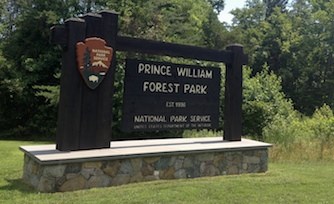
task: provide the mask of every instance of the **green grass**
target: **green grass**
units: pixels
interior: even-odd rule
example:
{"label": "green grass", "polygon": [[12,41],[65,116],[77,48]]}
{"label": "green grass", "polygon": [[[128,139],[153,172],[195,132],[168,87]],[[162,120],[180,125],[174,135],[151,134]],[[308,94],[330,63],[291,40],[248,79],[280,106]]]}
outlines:
{"label": "green grass", "polygon": [[334,162],[292,162],[270,163],[268,172],[261,174],[255,174],[192,179],[148,182],[124,185],[122,186],[78,191],[62,193],[38,193],[21,181],[23,158],[23,154],[18,150],[19,145],[37,144],[36,142],[10,141],[0,141],[0,203],[76,203],[80,204],[85,203],[141,203],[145,204],[150,203],[189,203],[193,204],[214,203],[285,203],[334,203]]}

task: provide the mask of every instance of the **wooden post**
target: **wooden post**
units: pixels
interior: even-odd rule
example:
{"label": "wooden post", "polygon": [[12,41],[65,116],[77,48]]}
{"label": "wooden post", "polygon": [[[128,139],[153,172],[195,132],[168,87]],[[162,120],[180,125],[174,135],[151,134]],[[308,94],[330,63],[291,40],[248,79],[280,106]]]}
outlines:
{"label": "wooden post", "polygon": [[[64,37],[61,39],[67,39],[66,44],[67,45],[63,44],[64,48],[62,56],[62,65],[60,85],[60,97],[58,115],[57,127],[56,144],[56,148],[59,150],[65,151],[77,149],[79,148],[80,137],[80,133],[81,101],[81,91],[83,84],[82,80],[80,76],[76,67],[76,42],[81,41],[85,38],[85,22],[81,19],[77,18],[75,19],[70,19],[65,22],[65,29],[62,29]],[[57,33],[57,30],[54,31]]]}
{"label": "wooden post", "polygon": [[118,14],[112,12],[104,11],[99,14],[90,14],[86,15],[81,19],[70,19],[65,22],[65,27],[56,27],[52,30],[53,42],[60,44],[64,48],[62,64],[62,71],[61,82],[60,99],[58,117],[56,147],[59,150],[64,151],[88,149],[105,148],[110,147],[112,120],[112,104],[113,86],[115,66],[115,51],[113,54],[113,60],[106,75],[100,85],[95,89],[90,89],[84,82],[77,67],[76,44],[79,42],[83,42],[86,38],[93,37],[104,39],[108,46],[114,47],[116,43],[117,27]]}
{"label": "wooden post", "polygon": [[96,133],[99,137],[101,139],[97,141],[97,146],[101,147],[105,146],[110,147],[110,142],[112,134],[112,112],[113,106],[112,99],[114,92],[114,81],[116,66],[116,39],[118,31],[118,13],[109,11],[103,11],[99,13],[102,17],[102,21],[101,23],[102,29],[101,38],[105,40],[108,46],[114,48],[114,54],[113,52],[112,62],[110,67],[108,73],[98,88],[99,88],[98,96],[99,100],[98,101],[97,106],[100,107],[97,111],[97,117],[99,118]]}
{"label": "wooden post", "polygon": [[226,64],[225,94],[224,115],[224,140],[231,141],[241,141],[242,129],[242,66],[247,63],[247,56],[244,55],[243,51],[243,47],[240,45],[229,45],[226,49],[232,52],[232,62]]}

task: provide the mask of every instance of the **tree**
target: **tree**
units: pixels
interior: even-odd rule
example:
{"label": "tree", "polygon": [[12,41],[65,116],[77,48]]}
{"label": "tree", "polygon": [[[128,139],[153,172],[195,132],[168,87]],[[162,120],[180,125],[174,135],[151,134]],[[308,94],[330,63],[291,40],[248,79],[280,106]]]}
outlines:
{"label": "tree", "polygon": [[224,0],[208,0],[208,1],[212,6],[215,12],[219,14],[224,8]]}
{"label": "tree", "polygon": [[283,92],[281,82],[282,84],[281,78],[276,75],[271,71],[269,71],[268,67],[264,65],[264,69],[253,77],[251,77],[251,69],[245,69],[244,76],[243,75],[244,83],[244,88],[243,93],[244,101],[242,109],[243,109],[243,134],[252,136],[259,140],[263,140],[262,135],[263,128],[270,124],[276,117],[283,118],[288,118],[292,114],[294,114],[294,109],[291,101],[287,98]]}
{"label": "tree", "polygon": [[21,1],[11,0],[7,0],[1,2],[1,16],[0,20],[2,25],[0,36],[1,40],[0,46],[1,50],[0,79],[1,77],[0,87],[1,91],[0,94],[1,101],[0,108],[0,118],[4,120],[0,127],[1,132],[6,131],[13,132],[17,135],[49,134],[50,130],[54,130],[57,110],[55,106],[50,106],[48,102],[39,94],[40,90],[33,88],[42,85],[54,85],[59,84],[59,78],[55,77],[59,73],[61,56],[59,49],[49,44],[50,32],[50,27],[72,16],[76,16],[86,10],[86,6],[92,6],[93,8],[93,2],[89,5],[85,1],[69,0],[67,1],[57,0],[49,2],[42,0]]}
{"label": "tree", "polygon": [[325,103],[333,107],[333,60],[333,26],[331,22],[333,16],[332,12],[334,11],[333,3],[329,1],[296,1],[293,5],[293,9],[289,14],[296,32],[298,33],[298,37],[294,39],[295,43],[291,50],[291,55],[289,63],[286,67],[284,85],[287,95],[293,99],[296,108],[306,114],[311,115],[317,107],[321,107]]}
{"label": "tree", "polygon": [[333,53],[333,25],[331,22],[333,10],[333,2],[324,0],[322,1],[295,1],[289,10],[285,9],[287,1],[270,1],[248,0],[245,8],[232,11],[235,16],[232,32],[240,33],[242,43],[250,57],[250,65],[253,69],[253,74],[259,72],[266,63],[271,71],[272,70],[282,78],[283,89],[287,96],[292,98],[297,109],[307,114],[312,114],[315,108],[322,106],[323,103],[333,105],[333,57],[331,53]]}
{"label": "tree", "polygon": [[282,13],[286,11],[286,6],[288,2],[288,0],[264,0],[264,2],[266,6],[266,18],[269,18],[274,11],[276,7],[277,8],[278,8]]}

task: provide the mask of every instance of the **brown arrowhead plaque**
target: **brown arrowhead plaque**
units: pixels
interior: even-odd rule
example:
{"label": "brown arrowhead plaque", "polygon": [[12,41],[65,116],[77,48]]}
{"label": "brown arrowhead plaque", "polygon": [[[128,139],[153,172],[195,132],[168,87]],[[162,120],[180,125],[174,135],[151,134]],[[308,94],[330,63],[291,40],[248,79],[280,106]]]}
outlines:
{"label": "brown arrowhead plaque", "polygon": [[108,71],[111,64],[113,53],[113,48],[106,46],[105,40],[95,37],[87,38],[86,37],[85,42],[78,42],[76,45],[76,49],[78,69],[87,86],[92,89],[96,89],[101,82],[102,82]]}

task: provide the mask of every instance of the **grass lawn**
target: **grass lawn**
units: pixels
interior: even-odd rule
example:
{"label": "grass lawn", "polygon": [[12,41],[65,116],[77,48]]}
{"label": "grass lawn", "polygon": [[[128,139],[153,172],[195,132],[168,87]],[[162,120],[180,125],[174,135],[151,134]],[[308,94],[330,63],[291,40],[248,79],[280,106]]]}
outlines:
{"label": "grass lawn", "polygon": [[141,203],[145,204],[150,203],[188,203],[192,204],[215,203],[254,203],[258,204],[269,203],[334,203],[334,162],[299,162],[269,163],[269,172],[262,174],[255,174],[192,179],[147,182],[114,187],[78,191],[63,193],[38,193],[21,181],[23,159],[23,155],[18,148],[21,145],[38,144],[37,142],[15,141],[4,141],[0,140],[0,203],[18,203],[22,204],[31,203],[76,203],[80,204],[87,203],[110,203],[114,204],[123,203]]}

